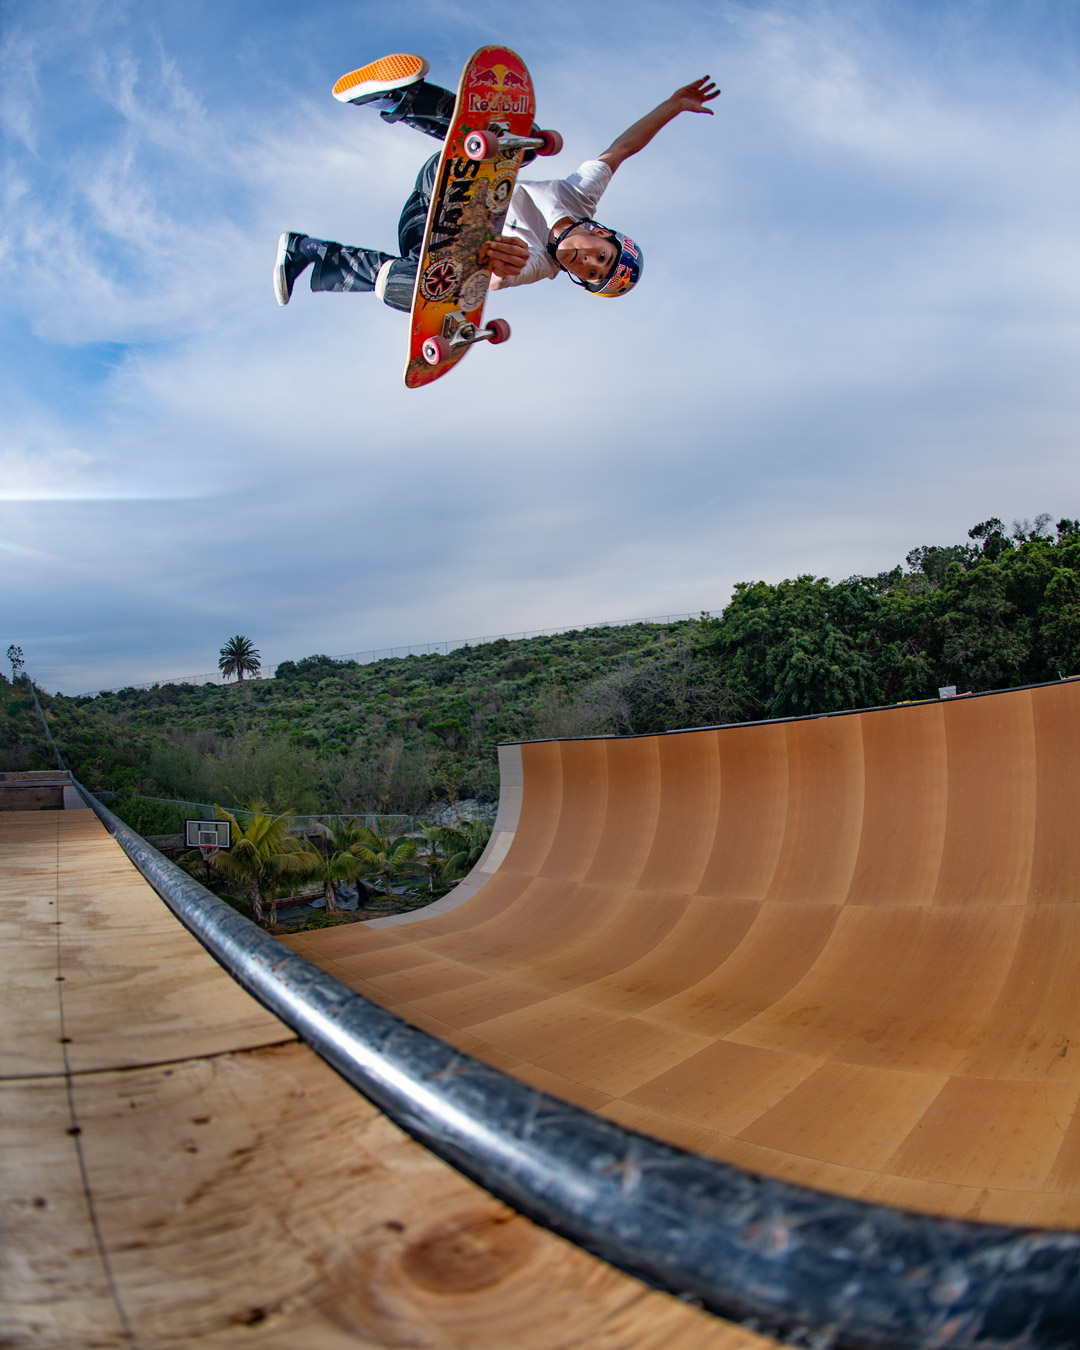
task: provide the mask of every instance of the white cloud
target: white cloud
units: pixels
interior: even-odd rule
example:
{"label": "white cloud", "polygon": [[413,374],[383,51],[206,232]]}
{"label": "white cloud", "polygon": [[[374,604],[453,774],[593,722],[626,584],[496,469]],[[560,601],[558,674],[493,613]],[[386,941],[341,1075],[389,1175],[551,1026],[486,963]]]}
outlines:
{"label": "white cloud", "polygon": [[[55,123],[58,68],[75,47],[26,5],[8,57],[28,64],[1,112],[18,146],[3,181],[10,300],[27,336],[9,343],[6,379],[23,383],[0,465],[4,561],[19,568],[19,613],[56,675],[86,687],[211,668],[224,629],[252,632],[266,660],[718,606],[739,578],[881,570],[918,543],[959,539],[977,518],[1080,509],[1075,459],[1077,323],[1075,93],[992,38],[942,45],[938,20],[900,24],[891,7],[679,4],[641,12],[638,37],[603,64],[560,21],[611,17],[613,5],[557,6],[545,31],[503,9],[426,6],[394,17],[394,40],[430,54],[440,77],[495,28],[531,59],[544,120],[566,136],[564,155],[527,171],[566,173],[677,84],[709,68],[725,89],[713,118],[683,118],[617,175],[602,211],[645,244],[646,283],[628,300],[609,306],[551,282],[497,297],[515,335],[505,347],[477,350],[449,379],[416,394],[401,387],[405,320],[365,296],[312,296],[302,282],[287,310],[276,307],[268,284],[276,235],[284,227],[391,250],[398,211],[431,144],[325,97],[342,49],[368,42],[372,16],[323,2],[303,20],[304,45],[284,53],[262,27],[209,27],[190,48],[140,6],[106,6],[104,27],[73,26],[84,52],[85,133]],[[11,548],[81,560],[64,572]],[[207,51],[242,53],[211,70]]]}

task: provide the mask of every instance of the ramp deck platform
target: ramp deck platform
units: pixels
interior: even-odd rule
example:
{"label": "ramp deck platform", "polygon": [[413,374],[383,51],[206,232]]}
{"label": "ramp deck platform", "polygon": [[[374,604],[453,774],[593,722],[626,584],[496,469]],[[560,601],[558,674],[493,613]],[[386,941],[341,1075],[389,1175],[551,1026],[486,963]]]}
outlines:
{"label": "ramp deck platform", "polygon": [[0,1067],[0,1343],[12,1350],[233,1350],[351,1350],[387,1347],[565,1350],[756,1350],[772,1343],[650,1289],[512,1212],[405,1135],[234,982],[176,920],[89,809],[0,812],[0,971],[4,1031]]}

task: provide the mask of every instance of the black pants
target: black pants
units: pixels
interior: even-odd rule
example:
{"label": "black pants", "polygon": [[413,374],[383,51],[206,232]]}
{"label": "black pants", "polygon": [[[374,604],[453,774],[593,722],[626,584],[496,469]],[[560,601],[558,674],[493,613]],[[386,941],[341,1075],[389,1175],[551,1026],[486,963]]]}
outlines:
{"label": "black pants", "polygon": [[[439,157],[437,152],[421,168],[414,187],[401,212],[398,227],[399,257],[373,250],[320,240],[311,280],[311,290],[338,292],[374,290],[377,276],[386,264],[391,264],[384,278],[382,299],[388,306],[408,313],[411,309],[414,284],[422,249],[425,225]],[[383,120],[391,123],[400,121],[440,141],[445,139],[455,105],[455,96],[447,90],[421,80],[401,91],[395,91],[367,105],[379,109]]]}

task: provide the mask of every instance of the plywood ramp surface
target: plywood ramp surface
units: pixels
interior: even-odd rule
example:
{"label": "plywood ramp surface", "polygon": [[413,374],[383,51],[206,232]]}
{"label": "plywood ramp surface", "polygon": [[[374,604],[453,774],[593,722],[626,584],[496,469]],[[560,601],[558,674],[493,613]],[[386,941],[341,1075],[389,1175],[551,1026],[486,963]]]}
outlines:
{"label": "plywood ramp surface", "polygon": [[0,1344],[18,1350],[80,1350],[85,1347],[323,1350],[395,1347],[549,1350],[761,1350],[770,1343],[647,1288],[512,1213],[411,1141],[239,988],[173,918],[90,811],[0,814],[0,980],[5,1034],[0,1069]]}
{"label": "plywood ramp surface", "polygon": [[471,875],[462,904],[393,924],[357,925],[297,935],[288,944],[400,1015],[536,1085],[663,1139],[804,1184],[941,1215],[1080,1228],[1080,686],[1073,683],[842,716],[647,737],[534,743],[502,750],[502,769],[515,795],[510,829],[503,803],[499,862]]}

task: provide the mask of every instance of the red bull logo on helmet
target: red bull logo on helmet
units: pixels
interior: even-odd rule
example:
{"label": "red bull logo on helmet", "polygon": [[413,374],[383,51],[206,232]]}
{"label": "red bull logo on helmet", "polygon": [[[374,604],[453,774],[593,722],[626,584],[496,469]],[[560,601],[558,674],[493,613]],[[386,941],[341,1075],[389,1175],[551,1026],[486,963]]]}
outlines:
{"label": "red bull logo on helmet", "polygon": [[641,251],[634,241],[626,236],[619,236],[620,254],[617,264],[612,273],[604,284],[596,288],[592,293],[604,298],[617,297],[627,292],[640,280],[643,264]]}
{"label": "red bull logo on helmet", "polygon": [[601,290],[597,291],[596,294],[608,297],[622,294],[634,284],[634,272],[626,264],[620,264]]}

